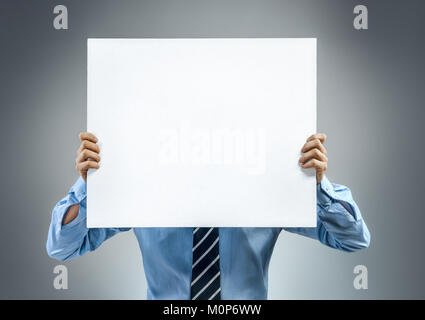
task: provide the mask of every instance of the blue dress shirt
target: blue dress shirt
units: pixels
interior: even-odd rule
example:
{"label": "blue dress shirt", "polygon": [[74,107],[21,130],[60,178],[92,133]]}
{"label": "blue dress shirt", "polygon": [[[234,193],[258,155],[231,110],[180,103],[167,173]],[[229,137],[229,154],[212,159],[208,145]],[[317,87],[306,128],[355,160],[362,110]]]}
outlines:
{"label": "blue dress shirt", "polygon": [[[269,263],[275,243],[282,229],[315,239],[330,247],[349,252],[357,251],[370,245],[370,233],[362,218],[360,211],[347,187],[330,183],[325,176],[321,183],[317,185],[317,213],[318,219],[316,228],[219,228],[219,243],[222,299],[266,299],[267,295]],[[190,299],[190,289],[192,265],[192,247],[193,235],[192,228],[133,228],[143,256],[144,269],[148,286],[147,299]],[[86,182],[80,177],[67,195],[54,207],[46,245],[49,256],[62,261],[77,257],[96,249],[107,239],[122,231],[127,231],[131,228],[86,228]],[[78,216],[70,223],[62,225],[63,217],[69,206],[80,203]]]}

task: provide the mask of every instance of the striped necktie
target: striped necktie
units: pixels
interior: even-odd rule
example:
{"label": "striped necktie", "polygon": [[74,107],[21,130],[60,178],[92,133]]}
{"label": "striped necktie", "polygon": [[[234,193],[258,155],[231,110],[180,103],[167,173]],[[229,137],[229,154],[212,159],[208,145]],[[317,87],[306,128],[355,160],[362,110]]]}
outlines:
{"label": "striped necktie", "polygon": [[193,229],[193,256],[192,271],[191,294],[191,300],[220,300],[221,296],[220,277],[219,250],[219,232],[218,228],[198,228]]}

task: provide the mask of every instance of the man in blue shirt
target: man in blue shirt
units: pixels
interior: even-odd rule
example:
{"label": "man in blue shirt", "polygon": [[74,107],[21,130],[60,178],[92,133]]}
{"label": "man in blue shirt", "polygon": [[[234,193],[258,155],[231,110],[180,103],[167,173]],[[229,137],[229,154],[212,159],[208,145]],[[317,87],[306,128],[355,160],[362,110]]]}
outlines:
{"label": "man in blue shirt", "polygon": [[[349,252],[357,251],[369,246],[370,234],[348,187],[330,183],[324,174],[327,168],[326,150],[323,144],[326,138],[325,134],[315,134],[308,138],[301,150],[302,155],[299,161],[302,168],[315,168],[317,184],[317,228],[133,228],[143,256],[144,269],[148,285],[147,299],[267,299],[268,266],[276,240],[282,229],[315,239],[330,247]],[[107,239],[120,232],[130,230],[130,228],[97,228],[87,229],[86,224],[86,179],[88,169],[98,169],[100,161],[98,140],[92,133],[80,133],[81,144],[77,152],[76,167],[81,176],[72,187],[69,193],[53,209],[46,248],[50,256],[62,261],[77,257],[96,249]]]}

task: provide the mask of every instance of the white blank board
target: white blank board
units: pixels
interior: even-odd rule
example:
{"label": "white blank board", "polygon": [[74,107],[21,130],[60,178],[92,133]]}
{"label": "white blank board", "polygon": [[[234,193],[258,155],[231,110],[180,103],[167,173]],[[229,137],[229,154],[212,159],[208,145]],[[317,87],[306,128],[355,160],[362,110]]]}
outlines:
{"label": "white blank board", "polygon": [[264,39],[88,39],[88,89],[87,128],[99,138],[101,150],[100,170],[89,172],[87,190],[87,227],[280,227],[316,227],[316,185],[314,172],[302,169],[298,163],[304,141],[316,131],[316,39],[294,39],[268,38]]}

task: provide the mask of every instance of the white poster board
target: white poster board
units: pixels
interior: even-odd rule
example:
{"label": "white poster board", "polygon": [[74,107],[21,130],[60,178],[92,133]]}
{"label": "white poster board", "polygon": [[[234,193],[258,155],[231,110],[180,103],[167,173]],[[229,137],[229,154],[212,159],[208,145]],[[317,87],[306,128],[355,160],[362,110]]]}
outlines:
{"label": "white poster board", "polygon": [[101,157],[100,170],[89,172],[87,190],[87,227],[225,227],[316,227],[316,185],[314,171],[302,169],[298,163],[301,149],[307,138],[316,131],[316,39],[292,39],[269,38],[265,39],[88,39],[88,131],[94,133],[100,141]]}

